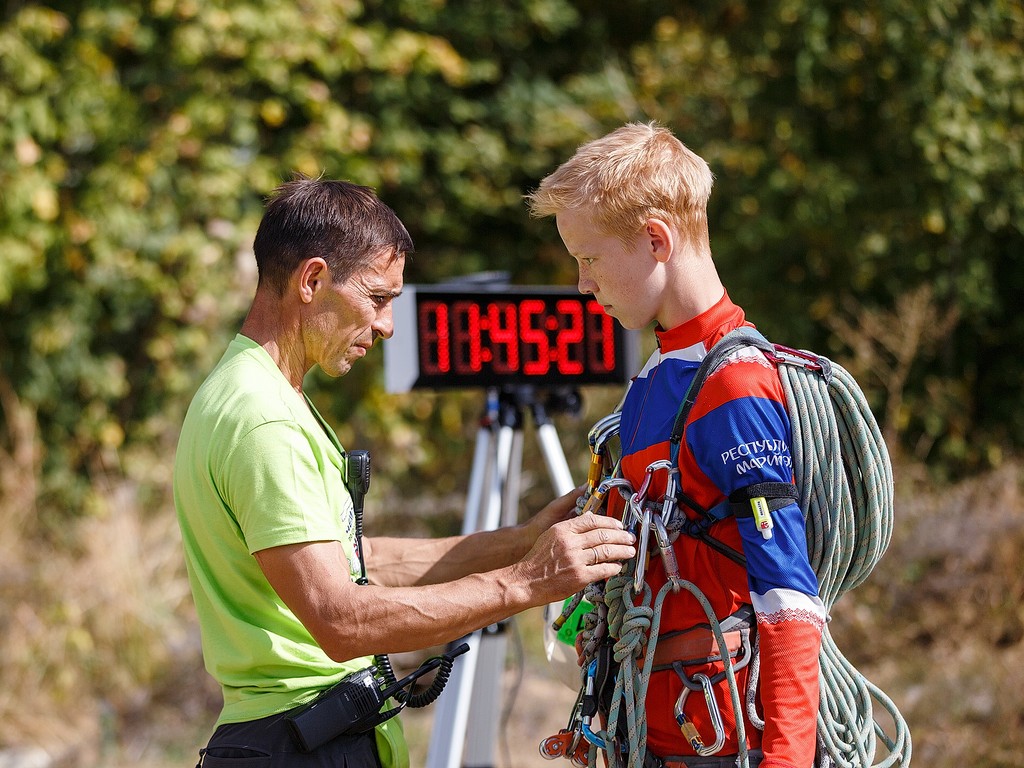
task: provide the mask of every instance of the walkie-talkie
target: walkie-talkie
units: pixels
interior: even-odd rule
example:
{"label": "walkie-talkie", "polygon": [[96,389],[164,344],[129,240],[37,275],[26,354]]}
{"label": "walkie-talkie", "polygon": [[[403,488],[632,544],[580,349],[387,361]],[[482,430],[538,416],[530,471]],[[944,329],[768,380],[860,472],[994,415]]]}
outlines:
{"label": "walkie-talkie", "polygon": [[[406,689],[427,672],[437,669],[441,689],[449,677],[455,657],[469,651],[469,644],[463,643],[451,651],[428,659],[409,675],[399,681],[377,679],[377,667],[371,666],[347,676],[334,686],[318,695],[313,701],[288,714],[284,719],[301,751],[310,752],[339,735],[365,732],[399,713],[408,704],[415,707]],[[384,709],[385,702],[394,696],[399,701],[390,709]]]}
{"label": "walkie-talkie", "polygon": [[348,452],[348,469],[346,483],[353,500],[353,504],[358,516],[362,514],[364,498],[369,489],[370,479],[370,461],[369,450],[354,450]]}
{"label": "walkie-talkie", "polygon": [[347,453],[347,470],[346,485],[352,498],[355,524],[355,532],[357,553],[360,564],[361,574],[357,582],[360,586],[368,583],[362,545],[363,525],[363,507],[365,496],[368,491],[370,482],[370,456],[368,450],[354,450]]}

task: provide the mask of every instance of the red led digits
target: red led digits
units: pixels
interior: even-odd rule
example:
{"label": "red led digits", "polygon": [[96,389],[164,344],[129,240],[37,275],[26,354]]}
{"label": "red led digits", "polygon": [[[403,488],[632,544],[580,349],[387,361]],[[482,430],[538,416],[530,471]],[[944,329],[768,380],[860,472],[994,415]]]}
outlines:
{"label": "red led digits", "polygon": [[616,368],[616,352],[613,319],[606,314],[600,304],[595,300],[589,300],[586,305],[587,315],[587,357],[591,370],[605,372],[613,372]]}
{"label": "red led digits", "polygon": [[451,327],[452,349],[452,360],[455,373],[462,375],[479,373],[482,369],[481,350],[481,322],[480,307],[478,303],[469,301],[457,301],[452,306]]}
{"label": "red led digits", "polygon": [[564,299],[556,302],[555,307],[558,314],[558,331],[556,339],[557,361],[557,367],[560,374],[567,375],[578,375],[584,372],[583,356],[584,324],[583,309],[579,300],[571,299]]}
{"label": "red led digits", "polygon": [[492,358],[492,367],[495,373],[502,374],[510,374],[517,373],[520,365],[517,308],[513,302],[492,302],[487,305],[487,312],[489,337],[494,346]]}
{"label": "red led digits", "polygon": [[420,367],[423,372],[430,375],[447,374],[451,368],[450,341],[447,304],[439,301],[425,301],[419,306],[418,319],[420,342],[419,346],[420,358]]}
{"label": "red led digits", "polygon": [[523,358],[522,373],[528,376],[542,376],[548,373],[550,366],[550,345],[548,335],[544,328],[544,313],[546,308],[545,301],[538,299],[526,299],[520,302],[520,335],[523,347]]}
{"label": "red led digits", "polygon": [[417,335],[418,352],[402,361],[416,366],[415,387],[491,386],[509,384],[570,385],[627,381],[634,365],[635,347],[624,347],[624,333],[594,298],[550,288],[480,292],[420,288],[415,296],[415,312],[411,319]]}

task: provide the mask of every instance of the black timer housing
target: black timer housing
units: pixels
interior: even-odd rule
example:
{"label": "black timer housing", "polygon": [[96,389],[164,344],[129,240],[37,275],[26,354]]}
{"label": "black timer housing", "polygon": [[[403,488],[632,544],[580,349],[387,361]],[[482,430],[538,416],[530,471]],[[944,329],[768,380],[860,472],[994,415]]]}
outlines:
{"label": "black timer housing", "polygon": [[393,304],[395,336],[384,343],[386,391],[396,393],[418,388],[435,389],[493,387],[530,384],[543,387],[625,383],[637,372],[639,349],[635,333],[626,331],[591,297],[563,287],[459,284],[431,286],[407,285]]}

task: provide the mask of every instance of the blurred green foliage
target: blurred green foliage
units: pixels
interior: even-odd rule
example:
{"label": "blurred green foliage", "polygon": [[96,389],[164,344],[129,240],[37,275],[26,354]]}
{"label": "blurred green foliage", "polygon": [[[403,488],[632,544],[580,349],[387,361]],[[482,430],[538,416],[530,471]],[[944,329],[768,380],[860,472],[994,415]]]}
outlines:
{"label": "blurred green foliage", "polygon": [[[256,283],[250,247],[265,195],[294,172],[349,179],[372,186],[406,221],[418,247],[406,280],[421,283],[481,270],[504,269],[519,283],[572,283],[575,276],[551,222],[529,221],[521,197],[581,143],[629,120],[659,119],[709,160],[718,177],[711,214],[713,247],[731,293],[772,337],[842,357],[856,345],[831,319],[843,315],[855,331],[882,317],[893,335],[861,376],[898,423],[888,425],[909,449],[946,471],[966,471],[998,461],[999,451],[1024,445],[1024,411],[1017,407],[1024,323],[1014,310],[1024,291],[1024,162],[1024,11],[1017,1],[877,0],[854,8],[818,0],[787,0],[755,7],[735,1],[680,5],[656,0],[525,0],[519,3],[481,3],[474,0],[310,0],[292,4],[255,0],[152,0],[142,3],[84,1],[60,3],[6,2],[0,12],[0,462],[25,453],[18,441],[32,440],[40,511],[88,510],[96,475],[116,470],[143,484],[165,485],[178,425],[191,394],[237,327]],[[452,491],[464,480],[442,468],[467,452],[480,401],[474,394],[386,396],[379,389],[380,355],[339,383],[312,376],[311,390],[347,440],[378,449],[392,482]],[[900,298],[928,285],[934,310],[955,310],[957,323],[949,333],[916,335],[912,349],[901,349]],[[907,364],[906,381],[898,389],[879,371],[897,360]],[[13,429],[26,414],[36,429]]]}

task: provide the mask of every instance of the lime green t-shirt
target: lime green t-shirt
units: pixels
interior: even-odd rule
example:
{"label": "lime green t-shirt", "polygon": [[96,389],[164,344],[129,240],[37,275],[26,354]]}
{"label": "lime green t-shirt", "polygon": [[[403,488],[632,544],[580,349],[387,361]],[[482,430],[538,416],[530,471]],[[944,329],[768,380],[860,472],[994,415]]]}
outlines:
{"label": "lime green t-shirt", "polygon": [[[269,584],[252,553],[272,547],[311,541],[339,540],[349,561],[349,578],[359,578],[359,565],[355,550],[355,522],[351,497],[346,486],[346,456],[336,436],[308,401],[293,389],[265,349],[239,334],[194,397],[182,426],[175,462],[173,486],[187,569],[199,621],[206,668],[221,686],[225,702],[217,724],[253,720],[286,711],[305,702],[346,675],[371,664],[369,656],[340,663],[331,660]],[[381,745],[381,757],[405,748],[390,742]],[[384,725],[388,736],[400,729],[396,718]],[[401,755],[393,755],[387,764],[402,763]]]}

